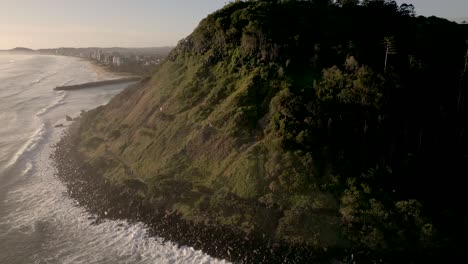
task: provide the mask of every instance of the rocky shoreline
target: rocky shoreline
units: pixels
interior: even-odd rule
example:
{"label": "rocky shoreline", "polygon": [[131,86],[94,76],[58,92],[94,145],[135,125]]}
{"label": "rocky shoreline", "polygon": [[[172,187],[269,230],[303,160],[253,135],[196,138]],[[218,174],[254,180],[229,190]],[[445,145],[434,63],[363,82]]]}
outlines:
{"label": "rocky shoreline", "polygon": [[95,224],[105,219],[117,220],[122,219],[131,222],[142,222],[148,226],[149,235],[160,237],[167,241],[174,242],[182,246],[189,246],[202,251],[214,257],[224,259],[238,263],[327,263],[334,260],[334,263],[341,263],[335,260],[345,258],[343,250],[324,249],[321,253],[308,247],[293,245],[264,238],[264,234],[248,234],[230,227],[196,223],[182,219],[177,213],[153,206],[130,189],[126,187],[117,186],[108,182],[102,177],[96,174],[92,168],[86,164],[78,150],[79,136],[79,120],[75,122],[55,146],[55,150],[51,157],[57,169],[56,177],[65,184],[69,196],[95,216]]}
{"label": "rocky shoreline", "polygon": [[108,80],[92,82],[74,85],[60,86],[59,86],[53,89],[56,91],[64,91],[77,90],[90,88],[94,88],[96,87],[110,85],[115,84],[119,84],[135,82],[139,81],[142,79],[139,77],[124,77],[126,78],[121,78]]}

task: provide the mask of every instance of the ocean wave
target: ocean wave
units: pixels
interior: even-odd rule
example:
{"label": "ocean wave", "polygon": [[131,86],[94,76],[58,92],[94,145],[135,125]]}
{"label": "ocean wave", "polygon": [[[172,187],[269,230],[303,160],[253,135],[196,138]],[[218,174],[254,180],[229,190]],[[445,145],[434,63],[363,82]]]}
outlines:
{"label": "ocean wave", "polygon": [[[5,202],[11,210],[4,213],[7,224],[7,234],[21,234],[26,238],[25,246],[30,247],[36,243],[43,245],[40,251],[32,253],[28,263],[41,263],[46,259],[51,263],[77,264],[82,263],[136,263],[140,264],[165,263],[183,264],[189,263],[227,264],[228,261],[213,258],[203,252],[190,247],[180,246],[157,237],[152,237],[147,226],[140,222],[131,222],[124,220],[104,220],[98,223],[95,222],[96,216],[87,212],[82,206],[77,206],[76,201],[69,198],[66,186],[55,177],[56,168],[46,160],[53,151],[52,145],[58,141],[61,136],[57,130],[52,130],[50,138],[44,148],[40,147],[40,151],[35,151],[32,155],[36,162],[21,168],[31,177],[22,177],[22,183],[17,185],[8,192]],[[6,250],[15,250],[12,246],[10,249],[8,244]]]}
{"label": "ocean wave", "polygon": [[5,91],[10,93],[6,94],[0,94],[2,100],[13,98],[14,98],[23,93],[24,91],[23,89],[26,88],[22,86],[18,86],[22,89],[17,89],[19,90],[13,92],[11,91]]}
{"label": "ocean wave", "polygon": [[31,107],[31,105],[35,106],[41,101],[44,99],[42,96],[36,96],[28,98],[23,98],[10,96],[14,98],[12,98],[5,100],[3,97],[0,101],[0,104],[4,104],[0,106],[0,111],[4,110],[5,112],[10,113],[12,112],[10,111],[18,111],[29,110]]}
{"label": "ocean wave", "polygon": [[32,84],[36,84],[41,82],[45,77],[41,77],[38,79],[34,80],[30,82]]}
{"label": "ocean wave", "polygon": [[[30,73],[24,72],[14,72],[12,73],[11,73],[6,76],[2,76],[1,80],[6,83],[7,82],[16,84],[24,81],[24,78],[30,78]],[[16,67],[12,67],[10,68],[6,68],[9,69],[13,69]],[[6,69],[4,68],[3,68],[2,71]],[[19,82],[18,81],[19,79]]]}
{"label": "ocean wave", "polygon": [[52,72],[46,75],[42,76],[37,79],[30,82],[32,84],[36,84],[40,83],[44,80],[57,74],[57,71],[53,72]]}
{"label": "ocean wave", "polygon": [[60,105],[62,105],[65,103],[66,95],[65,91],[59,91],[58,94],[61,94],[61,96],[56,99],[53,103],[42,109],[35,115],[38,117],[43,116],[51,110]]}
{"label": "ocean wave", "polygon": [[15,154],[9,161],[7,165],[6,164],[6,168],[10,168],[11,167],[17,163],[19,159],[27,153],[31,152],[36,149],[36,148],[41,141],[44,140],[45,135],[46,131],[46,124],[43,123],[33,134],[30,138]]}
{"label": "ocean wave", "polygon": [[34,167],[32,162],[28,162],[26,165],[26,167],[22,170],[21,175],[22,176],[24,176],[31,172]]}
{"label": "ocean wave", "polygon": [[[49,157],[53,150],[53,144],[57,142],[61,136],[61,130],[52,128],[55,120],[52,116],[49,121],[41,124],[36,130],[28,133],[30,137],[16,152],[12,151],[5,160],[8,170],[0,171],[1,182],[0,197],[1,210],[0,221],[5,228],[6,235],[0,234],[1,245],[0,259],[4,260],[5,256],[19,256],[12,259],[19,263],[137,263],[141,264],[158,263],[227,263],[226,261],[213,259],[202,252],[189,247],[181,247],[172,243],[166,243],[161,239],[149,236],[149,231],[145,225],[121,220],[117,221],[105,220],[97,224],[90,213],[82,207],[76,206],[75,201],[69,198],[66,187],[55,176],[55,169],[49,161]],[[34,122],[47,118],[39,118],[63,103],[68,112],[75,111],[73,105],[68,108],[66,101],[67,93],[62,91],[54,93],[47,91],[45,95],[49,105],[37,112]],[[53,78],[57,83],[70,79],[68,76],[64,78]],[[38,111],[37,104],[25,104],[25,107],[33,107],[34,111]],[[16,131],[21,131],[27,129],[19,124]],[[13,103],[16,101],[1,97],[7,102]],[[76,80],[82,82],[81,77],[77,75]],[[24,120],[30,117],[18,116]]]}
{"label": "ocean wave", "polygon": [[74,79],[69,79],[71,80],[66,81],[59,85],[60,86],[65,86],[74,81]]}
{"label": "ocean wave", "polygon": [[[9,192],[5,202],[15,209],[8,212],[5,219],[8,219],[8,233],[20,233],[27,237],[27,246],[32,242],[37,241],[46,246],[43,251],[33,254],[32,259],[40,262],[31,261],[31,263],[43,263],[39,260],[47,259],[52,263],[136,263],[140,264],[161,263],[172,263],[176,264],[191,263],[227,264],[228,261],[213,258],[203,252],[190,247],[180,246],[157,237],[150,236],[148,227],[140,222],[131,222],[124,220],[105,220],[99,223],[95,222],[96,217],[88,212],[83,207],[77,206],[75,201],[68,197],[66,187],[54,175],[55,169],[51,163],[41,161],[36,164],[37,168],[25,182]],[[52,139],[47,147],[35,153],[36,159],[41,156],[49,157],[51,150],[50,144],[57,141]],[[58,132],[55,131],[53,135],[59,139]]]}

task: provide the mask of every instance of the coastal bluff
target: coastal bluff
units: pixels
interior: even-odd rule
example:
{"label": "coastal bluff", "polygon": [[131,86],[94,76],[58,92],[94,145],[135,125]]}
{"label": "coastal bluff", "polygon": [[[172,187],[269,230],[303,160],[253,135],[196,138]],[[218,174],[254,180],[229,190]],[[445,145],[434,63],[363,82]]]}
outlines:
{"label": "coastal bluff", "polygon": [[56,91],[61,91],[78,90],[82,89],[93,88],[101,86],[116,84],[128,83],[133,82],[137,82],[141,80],[141,77],[133,76],[135,77],[129,77],[114,79],[102,81],[92,82],[74,85],[60,86],[59,86],[53,89]]}
{"label": "coastal bluff", "polygon": [[[79,193],[92,203],[102,201],[97,207],[110,214],[134,207],[128,214],[150,226],[161,218],[154,211],[176,216],[194,234],[193,239],[172,236],[164,226],[163,238],[182,246],[190,246],[214,256],[240,263],[406,263],[447,262],[447,256],[458,256],[467,235],[465,192],[464,179],[468,173],[465,156],[468,152],[467,115],[462,104],[468,85],[460,76],[467,50],[468,28],[441,18],[416,16],[412,8],[389,1],[371,1],[357,5],[332,4],[328,1],[235,1],[203,19],[193,33],[181,40],[164,61],[143,81],[124,90],[105,105],[84,113],[66,137],[72,143],[60,145],[58,177],[70,181],[99,180],[107,184],[69,187],[75,196]],[[129,193],[130,199],[104,195],[89,197],[87,191],[100,194]],[[75,156],[77,165],[73,168],[65,167]],[[115,207],[119,200],[134,202]],[[202,238],[206,234],[233,234]],[[93,175],[79,171],[86,167]],[[183,227],[174,233],[185,234]]]}

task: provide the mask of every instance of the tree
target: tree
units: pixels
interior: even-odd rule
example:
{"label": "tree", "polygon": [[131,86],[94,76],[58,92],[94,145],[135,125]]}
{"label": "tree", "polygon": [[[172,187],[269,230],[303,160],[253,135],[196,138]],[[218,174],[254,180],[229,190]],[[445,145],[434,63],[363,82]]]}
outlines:
{"label": "tree", "polygon": [[[465,61],[464,74],[467,72],[468,68],[468,47],[467,47],[467,51],[465,57]],[[467,46],[468,45],[468,39],[466,42]]]}
{"label": "tree", "polygon": [[360,66],[354,57],[351,56],[346,59],[343,70],[336,66],[323,70],[322,80],[319,82],[313,82],[317,97],[321,101],[336,104],[365,106],[367,107],[371,106],[377,108],[379,107],[383,96],[380,90],[383,84],[383,80],[377,75],[367,66]]}
{"label": "tree", "polygon": [[396,54],[395,43],[395,39],[392,35],[391,37],[385,37],[383,42],[386,49],[385,58],[384,72],[387,68],[388,56],[390,54]]}
{"label": "tree", "polygon": [[414,17],[416,14],[414,5],[410,4],[403,3],[399,8],[400,15],[401,14],[407,16]]}
{"label": "tree", "polygon": [[340,6],[346,6],[351,5],[349,6],[354,6],[359,4],[359,0],[336,0],[336,4]]}
{"label": "tree", "polygon": [[314,69],[316,69],[318,64],[319,54],[321,50],[319,42],[318,44],[317,42],[314,46],[314,55],[313,59]]}
{"label": "tree", "polygon": [[463,86],[464,78],[465,80],[468,68],[468,40],[466,40],[467,48],[467,50],[465,56],[465,60],[464,69],[461,75],[460,80],[459,88],[458,101],[458,110],[459,112],[463,112],[464,106],[464,95],[463,90],[464,92]]}

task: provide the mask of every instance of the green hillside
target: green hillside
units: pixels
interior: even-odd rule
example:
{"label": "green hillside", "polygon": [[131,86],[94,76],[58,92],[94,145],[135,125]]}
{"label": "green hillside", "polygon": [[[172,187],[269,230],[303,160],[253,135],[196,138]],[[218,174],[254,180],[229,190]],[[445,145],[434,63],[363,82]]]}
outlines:
{"label": "green hillside", "polygon": [[463,179],[467,174],[467,114],[463,104],[467,85],[463,69],[467,50],[468,28],[464,26],[434,17],[416,17],[411,6],[376,0],[357,5],[351,0],[341,5],[320,1],[237,1],[212,14],[202,21],[192,34],[179,42],[166,61],[139,85],[128,89],[113,99],[108,105],[86,113],[80,123],[81,142],[79,148],[95,171],[117,185],[127,186],[156,207],[178,211],[187,220],[261,233],[275,240],[310,246],[321,250],[329,248],[351,249],[363,256],[377,254],[420,254],[448,249],[457,250],[457,240],[466,235],[467,219],[463,197]]}

